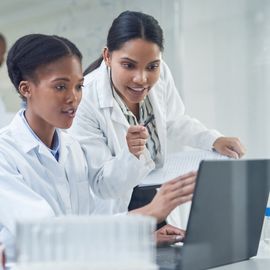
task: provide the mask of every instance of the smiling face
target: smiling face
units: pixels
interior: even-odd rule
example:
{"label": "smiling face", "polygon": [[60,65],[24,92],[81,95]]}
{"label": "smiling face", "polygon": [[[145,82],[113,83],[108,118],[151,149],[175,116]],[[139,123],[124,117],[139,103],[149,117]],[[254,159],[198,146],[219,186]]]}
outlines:
{"label": "smiling face", "polygon": [[35,80],[22,81],[20,84],[19,89],[21,93],[27,100],[26,118],[30,126],[40,137],[44,137],[42,134],[47,131],[53,133],[55,128],[60,128],[65,129],[70,127],[81,99],[83,79],[82,68],[80,61],[76,56],[66,56],[48,64],[42,66],[37,69],[35,73]]}
{"label": "smiling face", "polygon": [[138,103],[144,99],[158,79],[160,74],[160,69],[161,51],[157,44],[138,38],[140,39],[135,39],[125,42],[123,46],[118,50],[110,52],[105,48],[103,57],[106,63],[111,69],[112,82],[117,92],[122,98],[132,112],[138,105]]}

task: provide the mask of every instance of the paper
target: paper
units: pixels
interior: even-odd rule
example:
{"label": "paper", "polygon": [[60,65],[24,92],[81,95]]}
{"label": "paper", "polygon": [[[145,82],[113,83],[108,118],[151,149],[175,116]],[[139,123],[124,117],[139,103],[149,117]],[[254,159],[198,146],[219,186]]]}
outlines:
{"label": "paper", "polygon": [[204,150],[193,150],[191,151],[185,151],[168,155],[168,156],[163,167],[159,169],[156,169],[149,174],[149,175],[144,178],[140,185],[141,186],[153,185],[162,184],[178,176],[182,175],[191,171],[197,171],[199,167],[200,162],[203,160],[212,160],[229,159],[228,157],[218,154],[217,152]]}

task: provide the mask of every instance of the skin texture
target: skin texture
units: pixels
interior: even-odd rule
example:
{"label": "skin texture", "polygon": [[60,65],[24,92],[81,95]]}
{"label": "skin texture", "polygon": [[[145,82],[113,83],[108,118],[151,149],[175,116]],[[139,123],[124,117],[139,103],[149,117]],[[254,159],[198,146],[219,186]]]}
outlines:
{"label": "skin texture", "polygon": [[246,150],[239,139],[240,138],[230,137],[220,137],[214,142],[213,147],[216,151],[223,154],[224,155],[237,159],[242,157],[246,152]]}
{"label": "skin texture", "polygon": [[161,246],[170,245],[179,242],[183,241],[183,240],[185,236],[185,231],[183,230],[170,225],[166,225],[155,232],[155,234],[157,246]]}
{"label": "skin texture", "polygon": [[81,99],[83,79],[81,63],[77,57],[73,56],[67,56],[46,65],[39,67],[36,71],[35,80],[21,81],[19,87],[19,91],[27,100],[27,107],[25,115],[29,125],[41,140],[49,147],[51,147],[55,128],[60,128],[65,129],[70,127]]}

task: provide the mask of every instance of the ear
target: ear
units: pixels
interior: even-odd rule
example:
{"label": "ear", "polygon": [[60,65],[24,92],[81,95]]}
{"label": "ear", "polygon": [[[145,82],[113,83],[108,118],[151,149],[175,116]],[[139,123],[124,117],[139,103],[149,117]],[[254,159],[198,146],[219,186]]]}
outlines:
{"label": "ear", "polygon": [[111,63],[111,55],[108,48],[106,47],[104,47],[103,52],[103,58],[107,66],[110,67]]}
{"label": "ear", "polygon": [[31,91],[30,82],[28,81],[21,81],[18,88],[20,95],[25,98],[28,99],[31,97]]}

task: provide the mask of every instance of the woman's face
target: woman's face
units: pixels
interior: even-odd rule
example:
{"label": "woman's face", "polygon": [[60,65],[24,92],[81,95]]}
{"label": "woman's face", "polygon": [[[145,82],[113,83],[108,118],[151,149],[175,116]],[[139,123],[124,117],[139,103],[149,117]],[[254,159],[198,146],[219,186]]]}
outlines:
{"label": "woman's face", "polygon": [[161,51],[158,45],[152,42],[146,41],[142,39],[134,39],[127,42],[120,49],[110,53],[107,48],[104,51],[104,58],[106,63],[111,69],[112,82],[116,90],[130,109],[135,105],[142,101],[159,78],[160,72]]}
{"label": "woman's face", "polygon": [[[27,99],[27,109],[26,113],[29,124],[38,129],[40,127],[46,128],[47,127],[56,128],[54,127],[65,129],[70,127],[73,121],[78,106],[81,100],[83,80],[82,68],[80,60],[75,56],[67,56],[38,68],[36,72],[36,79],[33,81],[30,80],[25,82],[28,89],[27,93],[22,87],[23,93],[22,93]],[[23,82],[21,82],[20,86],[24,87]]]}

